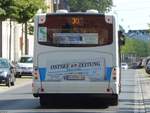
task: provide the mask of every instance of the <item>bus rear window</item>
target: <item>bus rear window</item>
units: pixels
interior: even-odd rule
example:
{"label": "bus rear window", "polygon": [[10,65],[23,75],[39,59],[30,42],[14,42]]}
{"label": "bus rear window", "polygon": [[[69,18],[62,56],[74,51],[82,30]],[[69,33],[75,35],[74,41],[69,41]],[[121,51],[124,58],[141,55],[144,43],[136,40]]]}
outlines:
{"label": "bus rear window", "polygon": [[77,15],[69,16],[71,15],[66,16],[62,15],[48,15],[46,18],[46,22],[43,24],[39,24],[38,27],[38,42],[41,44],[52,46],[67,47],[76,47],[98,46],[111,44],[113,40],[113,27],[112,23],[107,23],[104,16],[96,15]]}

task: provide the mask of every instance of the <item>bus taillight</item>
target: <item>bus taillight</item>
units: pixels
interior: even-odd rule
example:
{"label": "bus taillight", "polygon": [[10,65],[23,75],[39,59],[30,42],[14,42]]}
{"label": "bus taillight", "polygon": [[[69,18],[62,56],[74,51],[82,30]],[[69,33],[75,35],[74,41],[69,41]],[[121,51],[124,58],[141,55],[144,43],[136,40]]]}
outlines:
{"label": "bus taillight", "polygon": [[116,80],[116,68],[113,68],[112,71],[112,79],[115,80]]}
{"label": "bus taillight", "polygon": [[39,75],[37,70],[34,70],[33,75],[33,76],[36,81],[39,77]]}

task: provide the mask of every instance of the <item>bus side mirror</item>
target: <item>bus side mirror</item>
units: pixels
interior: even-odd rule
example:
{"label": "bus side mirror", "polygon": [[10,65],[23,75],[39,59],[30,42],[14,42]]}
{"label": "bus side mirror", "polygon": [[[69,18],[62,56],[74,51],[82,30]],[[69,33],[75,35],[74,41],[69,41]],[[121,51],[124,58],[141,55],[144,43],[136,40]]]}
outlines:
{"label": "bus side mirror", "polygon": [[119,43],[119,45],[125,45],[125,35],[122,31],[118,31]]}

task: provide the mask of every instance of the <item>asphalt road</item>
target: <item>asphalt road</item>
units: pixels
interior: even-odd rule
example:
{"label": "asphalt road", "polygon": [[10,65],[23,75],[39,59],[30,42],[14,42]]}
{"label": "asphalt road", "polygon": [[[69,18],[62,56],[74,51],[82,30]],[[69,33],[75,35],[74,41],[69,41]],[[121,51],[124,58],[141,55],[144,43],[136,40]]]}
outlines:
{"label": "asphalt road", "polygon": [[95,103],[101,105],[97,107],[93,107],[93,105],[86,105],[86,103],[81,103],[85,106],[78,106],[78,103],[74,104],[74,106],[72,107],[65,106],[65,107],[60,105],[52,107],[42,108],[40,106],[39,101],[38,99],[33,97],[31,91],[31,78],[25,78],[17,79],[17,82],[15,87],[8,88],[5,86],[0,85],[0,113],[149,113],[150,111],[150,78],[141,71],[137,70],[128,70],[122,71],[122,91],[119,97],[119,105],[117,106],[108,106],[110,107],[103,106],[103,103]]}

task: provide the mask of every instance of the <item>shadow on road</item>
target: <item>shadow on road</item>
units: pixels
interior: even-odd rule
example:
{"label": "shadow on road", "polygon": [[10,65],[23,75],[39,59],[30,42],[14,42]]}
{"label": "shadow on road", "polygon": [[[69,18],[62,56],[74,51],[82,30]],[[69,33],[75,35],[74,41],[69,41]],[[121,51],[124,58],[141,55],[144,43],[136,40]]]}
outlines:
{"label": "shadow on road", "polygon": [[0,105],[0,110],[23,110],[27,109],[25,110],[30,109],[103,109],[108,108],[108,106],[103,104],[104,103],[98,103],[90,102],[86,103],[88,102],[80,102],[76,103],[68,102],[57,102],[59,101],[52,103],[54,104],[49,105],[45,107],[41,107],[39,103],[39,100],[37,99],[14,99],[10,100],[1,100],[0,103],[1,107]]}

